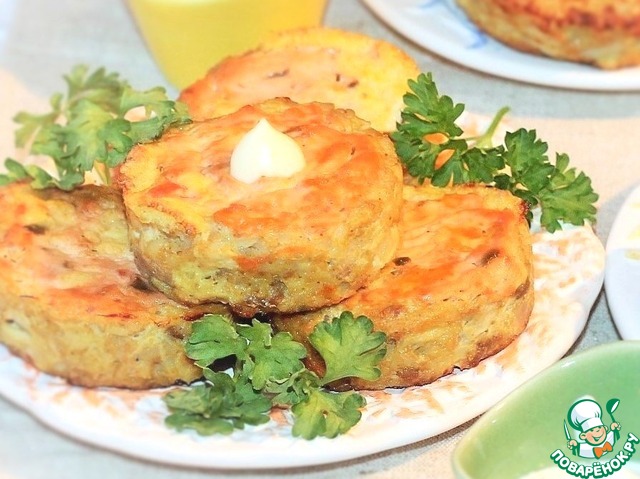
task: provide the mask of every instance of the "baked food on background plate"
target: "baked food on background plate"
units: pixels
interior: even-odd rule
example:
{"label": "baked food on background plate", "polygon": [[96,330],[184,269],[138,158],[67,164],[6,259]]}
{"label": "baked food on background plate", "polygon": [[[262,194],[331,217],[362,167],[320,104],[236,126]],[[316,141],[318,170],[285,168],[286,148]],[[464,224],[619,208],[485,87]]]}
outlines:
{"label": "baked food on background plate", "polygon": [[199,119],[228,114],[245,105],[276,97],[286,97],[300,103],[315,102],[329,102],[340,108],[353,109],[359,117],[371,123],[373,128],[385,132],[392,131],[399,120],[408,79],[417,77],[420,71],[416,63],[406,53],[390,43],[357,33],[328,28],[312,28],[280,33],[256,48],[241,55],[227,58],[211,68],[205,76],[183,90],[178,98],[188,105],[190,113],[195,119]]}
{"label": "baked food on background plate", "polygon": [[140,278],[129,246],[128,233],[121,197],[114,188],[88,185],[71,192],[50,189],[38,191],[23,183],[0,187],[0,312],[0,342],[42,371],[65,378],[71,383],[88,387],[103,386],[143,389],[193,381],[202,374],[184,354],[183,340],[190,332],[190,321],[207,312],[226,312],[222,305],[209,305],[193,308],[178,304],[146,286]]}
{"label": "baked food on background plate", "polygon": [[[407,185],[404,190],[403,215],[400,223],[401,243],[394,260],[389,263],[377,279],[338,305],[303,314],[277,317],[274,323],[276,330],[290,332],[295,339],[308,345],[308,336],[318,322],[337,316],[344,310],[370,318],[376,330],[385,332],[387,336],[387,353],[380,365],[382,376],[373,382],[355,378],[333,385],[338,388],[381,389],[388,387],[405,387],[430,383],[458,368],[465,369],[476,366],[481,360],[502,350],[525,329],[533,307],[533,281],[531,240],[524,202],[508,192],[484,186],[461,186],[446,188]],[[324,364],[309,346],[307,364],[311,370],[322,372]]]}
{"label": "baked food on background plate", "polygon": [[[228,304],[241,316],[273,312],[297,312],[334,304],[351,295],[374,278],[385,264],[393,258],[398,242],[398,227],[402,198],[402,169],[388,135],[377,132],[351,112],[323,103],[298,104],[284,98],[244,107],[229,115],[197,122],[167,132],[158,141],[134,146],[119,172],[118,181],[121,186],[130,228],[131,244],[141,271],[153,286],[178,301],[189,304],[217,301]],[[264,177],[254,182],[239,181],[231,173],[230,162],[237,145],[263,119],[298,145],[305,161],[301,170],[288,176]]]}
{"label": "baked food on background plate", "polygon": [[470,19],[491,36],[512,47],[523,51],[569,61],[589,64],[607,70],[640,65],[640,3],[634,0],[456,0],[457,4],[464,10]]}

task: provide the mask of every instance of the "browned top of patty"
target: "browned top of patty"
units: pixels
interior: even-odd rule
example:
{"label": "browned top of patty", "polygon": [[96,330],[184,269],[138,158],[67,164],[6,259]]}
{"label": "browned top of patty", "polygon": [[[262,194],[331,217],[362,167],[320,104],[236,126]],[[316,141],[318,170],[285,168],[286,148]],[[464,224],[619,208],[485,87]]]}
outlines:
{"label": "browned top of patty", "polygon": [[[616,28],[621,28],[640,33],[640,3],[634,0],[623,0],[619,1],[601,0],[491,0],[494,6],[498,7],[507,15],[523,15],[527,16],[538,24],[543,24],[549,22],[550,28],[556,28],[564,26],[576,26],[589,27],[595,30],[604,30]],[[472,3],[468,3],[467,8],[474,8]],[[478,4],[486,2],[482,0]]]}
{"label": "browned top of patty", "polygon": [[[197,122],[169,132],[156,142],[135,146],[121,169],[119,178],[127,208],[135,214],[162,225],[168,231],[191,236],[207,232],[213,223],[226,227],[236,236],[254,236],[267,237],[269,231],[298,230],[320,233],[340,217],[365,206],[370,202],[380,202],[386,196],[399,198],[402,171],[389,137],[373,130],[351,112],[321,103],[297,104],[287,99],[274,99],[255,106],[246,106],[230,115]],[[302,150],[306,163],[303,170],[288,177],[264,177],[253,183],[243,183],[230,175],[229,166],[232,153],[241,138],[264,117],[273,127],[294,139]]]}
{"label": "browned top of patty", "polygon": [[403,105],[402,97],[408,88],[406,81],[419,75],[419,68],[407,54],[392,44],[357,33],[328,28],[312,28],[285,32],[275,36],[256,49],[239,56],[230,57],[216,65],[202,78],[181,92],[180,100],[186,103],[193,117],[199,119],[231,113],[242,106],[277,97],[287,97],[299,103],[319,101],[354,110],[358,116],[370,122],[379,131],[393,131]]}

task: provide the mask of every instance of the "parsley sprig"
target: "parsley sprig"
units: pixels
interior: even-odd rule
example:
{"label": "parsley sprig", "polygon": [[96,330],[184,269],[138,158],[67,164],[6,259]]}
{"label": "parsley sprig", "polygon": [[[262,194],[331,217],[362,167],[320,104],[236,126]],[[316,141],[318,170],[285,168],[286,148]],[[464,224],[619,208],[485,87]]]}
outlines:
{"label": "parsley sprig", "polygon": [[449,96],[440,95],[430,73],[421,75],[415,80],[409,80],[410,91],[404,97],[405,107],[396,131],[391,134],[398,154],[408,173],[421,183],[428,179],[434,186],[444,187],[451,184],[482,183],[509,191],[529,203],[528,219],[530,223],[533,216],[531,209],[539,206],[541,211],[540,225],[551,233],[562,228],[562,223],[577,225],[595,221],[596,209],[594,205],[598,198],[592,187],[590,179],[583,173],[569,167],[569,157],[565,154],[556,154],[555,165],[550,162],[547,154],[548,144],[537,138],[535,130],[519,129],[513,132],[507,132],[502,145],[492,146],[488,139],[494,134],[498,121],[505,113],[505,108],[499,111],[488,131],[483,137],[474,139],[462,137],[463,131],[456,122],[465,109],[463,104],[455,104]]}
{"label": "parsley sprig", "polygon": [[[227,434],[246,425],[259,425],[270,421],[269,413],[273,407],[291,408],[293,419],[292,435],[308,439],[323,436],[331,438],[346,432],[361,419],[360,409],[367,403],[363,396],[355,392],[332,392],[324,388],[328,383],[350,377],[372,380],[380,376],[378,365],[386,353],[384,333],[373,331],[372,321],[363,316],[354,317],[351,312],[344,312],[338,317],[318,324],[309,337],[309,342],[325,361],[326,373],[321,377],[307,369],[302,361],[307,353],[305,346],[293,340],[289,333],[282,332],[274,333],[270,324],[253,319],[250,324],[238,323],[224,315],[207,315],[192,324],[192,332],[185,344],[186,354],[203,370],[204,382],[191,387],[170,392],[163,398],[171,413],[166,419],[166,425],[178,430],[192,429],[202,435]],[[216,365],[229,360],[233,363],[229,372],[216,371]]]}
{"label": "parsley sprig", "polygon": [[[70,190],[83,183],[87,172],[94,171],[106,185],[110,183],[110,169],[120,164],[134,145],[155,139],[171,126],[186,123],[189,119],[185,105],[167,99],[165,89],[158,87],[144,91],[136,91],[116,73],[108,73],[102,67],[90,73],[86,66],[80,65],[73,68],[70,74],[64,77],[67,85],[67,94],[55,93],[50,100],[51,111],[44,114],[18,113],[14,119],[20,126],[16,132],[15,140],[17,148],[25,148],[27,155],[43,155],[52,158],[56,173],[52,174],[43,168],[34,164],[28,165],[11,158],[5,160],[6,174],[0,175],[0,184],[29,179],[33,188],[39,189],[51,187]],[[141,119],[130,120],[132,109],[143,109]]]}

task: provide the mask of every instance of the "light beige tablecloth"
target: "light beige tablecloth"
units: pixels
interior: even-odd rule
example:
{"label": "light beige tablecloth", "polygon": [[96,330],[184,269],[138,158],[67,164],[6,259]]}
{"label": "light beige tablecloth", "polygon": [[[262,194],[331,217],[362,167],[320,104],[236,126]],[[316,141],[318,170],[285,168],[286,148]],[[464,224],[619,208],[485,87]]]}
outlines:
{"label": "light beige tablecloth", "polygon": [[[615,215],[625,197],[640,179],[640,93],[604,93],[561,90],[518,83],[475,72],[436,56],[414,45],[392,31],[357,0],[331,0],[325,24],[366,33],[398,44],[415,57],[424,71],[431,71],[442,92],[465,104],[470,112],[491,115],[501,106],[510,105],[511,111],[508,120],[511,124],[536,129],[553,151],[568,152],[575,166],[589,173],[600,196],[597,232],[604,243]],[[0,158],[12,154],[13,129],[11,117],[17,109],[29,110],[44,104],[52,92],[63,90],[62,76],[74,65],[81,62],[119,72],[135,86],[144,88],[165,83],[136,32],[123,1],[41,0],[1,0],[0,8]],[[470,423],[444,434],[404,448],[341,464],[289,471],[277,471],[265,474],[186,470],[142,462],[78,443],[44,427],[22,410],[0,399],[0,479],[120,479],[124,478],[187,479],[227,477],[250,478],[344,478],[360,476],[371,478],[451,478],[450,454]],[[619,339],[612,322],[605,298],[601,293],[583,334],[570,352]]]}

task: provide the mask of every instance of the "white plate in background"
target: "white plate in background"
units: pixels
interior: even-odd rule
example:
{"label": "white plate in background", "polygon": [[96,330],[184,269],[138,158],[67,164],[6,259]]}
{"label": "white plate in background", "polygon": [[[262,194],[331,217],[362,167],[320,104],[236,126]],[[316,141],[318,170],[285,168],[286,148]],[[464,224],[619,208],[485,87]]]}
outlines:
{"label": "white plate in background", "polygon": [[638,185],[626,199],[616,217],[607,240],[606,253],[605,287],[607,300],[615,323],[619,333],[623,339],[640,339],[640,185]]}

